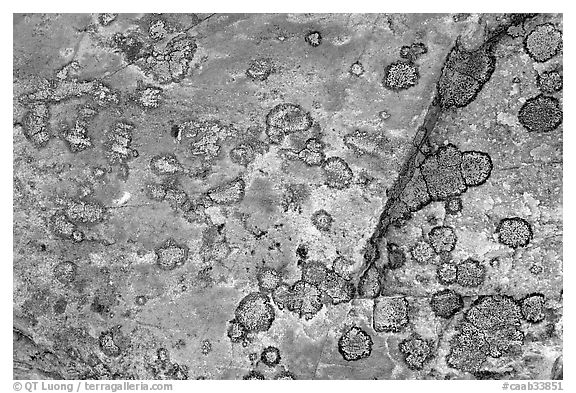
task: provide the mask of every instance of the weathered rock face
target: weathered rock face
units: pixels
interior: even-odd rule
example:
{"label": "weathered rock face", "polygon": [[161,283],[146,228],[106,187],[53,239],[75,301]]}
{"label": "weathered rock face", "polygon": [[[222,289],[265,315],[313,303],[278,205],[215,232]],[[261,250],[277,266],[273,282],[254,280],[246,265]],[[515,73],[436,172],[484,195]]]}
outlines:
{"label": "weathered rock face", "polygon": [[28,14],[14,16],[14,166],[14,377],[38,379],[316,379],[463,378],[550,379],[562,374],[562,17],[558,15],[486,14],[429,15],[425,14],[362,15],[270,14]]}

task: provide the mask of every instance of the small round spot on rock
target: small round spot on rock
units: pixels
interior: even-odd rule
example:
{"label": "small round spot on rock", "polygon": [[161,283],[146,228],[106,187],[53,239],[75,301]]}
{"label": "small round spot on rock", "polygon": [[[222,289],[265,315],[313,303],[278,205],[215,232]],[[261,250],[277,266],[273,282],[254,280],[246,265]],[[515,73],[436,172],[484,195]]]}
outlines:
{"label": "small round spot on rock", "polygon": [[434,256],[434,249],[430,245],[430,244],[424,241],[421,241],[415,245],[412,249],[411,254],[413,258],[417,262],[421,264],[425,264],[429,262]]}
{"label": "small round spot on rock", "polygon": [[308,261],[301,267],[302,271],[302,280],[308,283],[319,286],[325,281],[328,270],[323,262],[313,261]]}
{"label": "small round spot on rock", "polygon": [[286,298],[284,300],[286,304],[286,308],[290,311],[296,313],[301,318],[305,318],[305,320],[311,320],[323,307],[321,290],[315,285],[300,279],[290,287],[289,292],[284,294]]}
{"label": "small round spot on rock", "polygon": [[457,277],[457,267],[455,264],[448,262],[442,262],[437,268],[437,277],[439,282],[444,285],[448,285],[454,283]]}
{"label": "small round spot on rock", "polygon": [[159,15],[158,15],[151,18],[148,22],[147,28],[149,37],[153,40],[156,41],[163,39],[170,29],[169,25],[165,19]]}
{"label": "small round spot on rock", "polygon": [[257,275],[257,279],[259,287],[263,292],[271,292],[275,290],[280,284],[282,280],[278,272],[274,269],[268,267],[264,267],[258,271]]}
{"label": "small round spot on rock", "polygon": [[261,354],[261,361],[266,365],[270,367],[274,367],[280,363],[281,357],[279,349],[275,347],[271,346],[269,346],[264,349]]}
{"label": "small round spot on rock", "polygon": [[545,318],[544,310],[545,298],[543,294],[536,293],[529,295],[522,299],[520,303],[521,311],[523,318],[529,322],[533,323],[537,323],[542,322]]}
{"label": "small round spot on rock", "polygon": [[408,59],[412,58],[411,57],[411,50],[410,46],[406,45],[407,46],[402,46],[399,53],[401,58]]}
{"label": "small round spot on rock", "polygon": [[153,173],[158,176],[173,176],[182,173],[184,169],[177,158],[173,153],[164,153],[153,156],[150,161],[150,167]]}
{"label": "small round spot on rock", "polygon": [[525,220],[519,217],[503,218],[498,225],[496,231],[500,243],[513,248],[524,247],[528,245],[533,237],[533,233],[531,225]]}
{"label": "small round spot on rock", "polygon": [[187,246],[178,244],[174,239],[168,239],[160,246],[156,248],[155,252],[157,256],[157,264],[161,269],[166,270],[172,270],[178,267],[183,265],[187,259],[189,250]]}
{"label": "small round spot on rock", "polygon": [[385,88],[396,92],[407,89],[414,86],[418,83],[419,77],[418,68],[414,63],[405,61],[398,61],[387,66],[385,70],[385,75],[382,82]]}
{"label": "small round spot on rock", "polygon": [[532,59],[537,62],[546,62],[556,55],[562,47],[562,34],[553,24],[547,23],[538,26],[526,36],[524,43],[525,49]]}
{"label": "small round spot on rock", "polygon": [[290,103],[283,103],[277,105],[269,111],[266,117],[266,132],[272,143],[281,143],[285,135],[297,132],[302,132],[307,130],[312,127],[313,121],[311,115],[298,105]]}
{"label": "small round spot on rock", "polygon": [[391,115],[388,111],[384,110],[378,113],[379,118],[382,120],[386,120],[390,118],[391,116]]}
{"label": "small round spot on rock", "polygon": [[453,228],[446,226],[437,226],[432,228],[429,234],[430,243],[436,253],[439,254],[445,252],[450,252],[454,250],[456,244],[457,238],[454,232]]}
{"label": "small round spot on rock", "polygon": [[330,157],[325,160],[322,166],[326,179],[326,184],[331,188],[340,189],[344,189],[350,186],[353,178],[353,173],[346,161],[339,157]]}
{"label": "small round spot on rock", "polygon": [[518,119],[522,126],[529,131],[536,132],[549,132],[554,130],[559,127],[562,122],[563,115],[563,111],[558,100],[554,97],[542,95],[530,98],[522,106],[518,114]]}
{"label": "small round spot on rock", "polygon": [[85,236],[83,232],[79,230],[74,230],[72,233],[72,240],[76,243],[82,242],[85,238]]}
{"label": "small round spot on rock", "polygon": [[447,214],[455,214],[459,213],[462,209],[462,199],[459,197],[449,197],[445,202],[445,210]]}
{"label": "small round spot on rock", "polygon": [[359,77],[363,75],[365,71],[363,65],[358,61],[357,61],[351,65],[349,72],[354,76]]}
{"label": "small round spot on rock", "polygon": [[251,145],[247,143],[242,143],[232,148],[229,154],[231,161],[239,165],[246,166],[255,159],[256,153]]}
{"label": "small round spot on rock", "polygon": [[543,267],[541,265],[537,264],[532,264],[529,269],[531,273],[535,275],[539,275],[543,271]]}
{"label": "small round spot on rock", "polygon": [[462,159],[460,165],[460,170],[465,183],[468,186],[478,186],[484,184],[490,176],[493,166],[491,158],[488,153],[476,151],[465,151],[462,155]]}
{"label": "small round spot on rock", "polygon": [[347,361],[355,361],[369,357],[371,353],[373,344],[371,336],[359,327],[354,326],[347,330],[340,338],[338,342],[338,349],[343,358]]}
{"label": "small round spot on rock", "polygon": [[322,42],[322,37],[320,32],[316,31],[311,31],[306,35],[305,40],[310,46],[314,47],[318,47]]}
{"label": "small round spot on rock", "polygon": [[373,309],[373,327],[376,332],[392,332],[397,333],[403,331],[410,322],[409,315],[409,305],[407,299],[404,297],[392,296],[380,296],[375,299]]}
{"label": "small round spot on rock", "polygon": [[478,261],[471,259],[467,259],[467,260],[458,265],[457,266],[456,282],[461,286],[466,287],[477,287],[481,285],[484,281],[486,276],[486,267]]}
{"label": "small round spot on rock", "polygon": [[273,71],[273,64],[269,59],[261,58],[260,59],[256,59],[251,62],[248,69],[246,71],[247,76],[253,80],[258,81],[265,81],[270,75]]}
{"label": "small round spot on rock", "polygon": [[463,299],[461,295],[455,291],[450,289],[445,289],[434,293],[431,298],[430,303],[432,309],[435,315],[447,319],[452,317],[458,312],[463,309],[464,305]]}
{"label": "small round spot on rock", "polygon": [[76,277],[78,270],[78,266],[74,262],[68,261],[64,261],[57,264],[54,268],[53,272],[56,280],[63,284],[68,284],[74,281]]}
{"label": "small round spot on rock", "polygon": [[539,74],[537,78],[537,84],[542,93],[547,94],[553,94],[562,90],[563,86],[563,77],[562,73],[557,70],[551,70],[549,71],[545,71]]}
{"label": "small round spot on rock", "polygon": [[201,347],[201,351],[203,355],[208,355],[212,350],[212,343],[207,339],[206,339],[202,341]]}
{"label": "small round spot on rock", "polygon": [[329,213],[322,209],[320,209],[313,214],[311,219],[313,224],[319,231],[326,232],[330,231],[333,220],[332,216]]}
{"label": "small round spot on rock", "polygon": [[268,297],[260,292],[254,292],[245,296],[240,302],[235,311],[236,320],[238,321],[247,332],[252,332],[267,331],[271,326],[275,318],[275,313]]}
{"label": "small round spot on rock", "polygon": [[433,345],[431,341],[424,339],[418,335],[414,335],[400,342],[399,347],[400,352],[404,355],[404,359],[409,368],[415,370],[422,370],[425,364],[432,356]]}

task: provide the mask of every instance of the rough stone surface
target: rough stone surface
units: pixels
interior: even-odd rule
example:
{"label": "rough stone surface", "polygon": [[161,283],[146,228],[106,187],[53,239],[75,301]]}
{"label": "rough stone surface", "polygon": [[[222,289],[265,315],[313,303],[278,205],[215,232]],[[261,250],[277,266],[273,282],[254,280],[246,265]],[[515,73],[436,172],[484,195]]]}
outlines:
{"label": "rough stone surface", "polygon": [[546,14],[13,14],[13,375],[15,379],[525,379],[545,380],[562,378],[562,170],[563,166],[562,15]]}

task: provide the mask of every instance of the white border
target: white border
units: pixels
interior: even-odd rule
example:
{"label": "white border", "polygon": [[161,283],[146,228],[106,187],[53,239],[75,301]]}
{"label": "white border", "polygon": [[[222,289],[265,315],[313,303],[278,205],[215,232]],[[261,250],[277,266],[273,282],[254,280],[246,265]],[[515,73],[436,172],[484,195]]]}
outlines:
{"label": "white border", "polygon": [[[227,1],[185,2],[149,1],[127,2],[102,0],[94,2],[64,1],[36,1],[14,2],[2,5],[2,38],[3,54],[12,53],[12,12],[128,12],[136,10],[140,12],[197,12],[201,13],[224,12],[404,12],[424,13],[433,12],[564,12],[564,109],[564,151],[564,172],[567,176],[564,188],[564,199],[569,202],[564,206],[564,231],[569,243],[564,245],[564,260],[569,262],[564,264],[565,290],[565,304],[574,305],[574,292],[570,282],[574,274],[575,253],[571,246],[571,241],[576,238],[575,224],[576,214],[575,206],[570,201],[576,198],[572,176],[576,172],[575,155],[572,148],[576,148],[576,133],[572,108],[574,89],[574,51],[574,31],[572,22],[576,22],[567,3],[548,1],[480,1],[475,3],[455,1],[385,1],[351,0],[339,3],[322,0],[294,0],[278,2],[266,1]],[[502,391],[502,381],[306,381],[276,382],[274,386],[267,382],[263,383],[228,381],[202,381],[174,382],[174,392],[188,392],[192,390],[220,389],[237,392],[266,390],[291,391],[295,389],[329,389],[334,392],[367,392],[379,389],[407,391],[476,392]],[[12,118],[12,76],[10,60],[6,58],[2,65],[3,95],[1,108],[4,127],[2,132],[0,176],[5,192],[0,195],[5,213],[1,239],[6,256],[0,266],[0,275],[3,279],[0,315],[12,316],[12,195],[10,191],[12,183],[12,135],[8,123]],[[573,350],[576,346],[571,330],[574,325],[572,307],[564,307],[564,367],[567,371],[563,385],[565,391],[572,391]],[[3,391],[12,391],[11,325],[11,316],[2,323],[2,340],[4,349],[0,369]]]}

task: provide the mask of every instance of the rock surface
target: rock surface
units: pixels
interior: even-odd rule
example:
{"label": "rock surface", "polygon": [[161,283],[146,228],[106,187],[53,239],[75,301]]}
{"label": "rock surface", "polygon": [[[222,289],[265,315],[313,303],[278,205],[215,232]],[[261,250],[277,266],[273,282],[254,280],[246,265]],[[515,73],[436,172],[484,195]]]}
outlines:
{"label": "rock surface", "polygon": [[[481,379],[552,379],[562,374],[562,16],[549,14],[229,14],[15,14],[13,59],[14,243],[14,379]],[[438,278],[448,271],[455,276],[453,281]]]}

